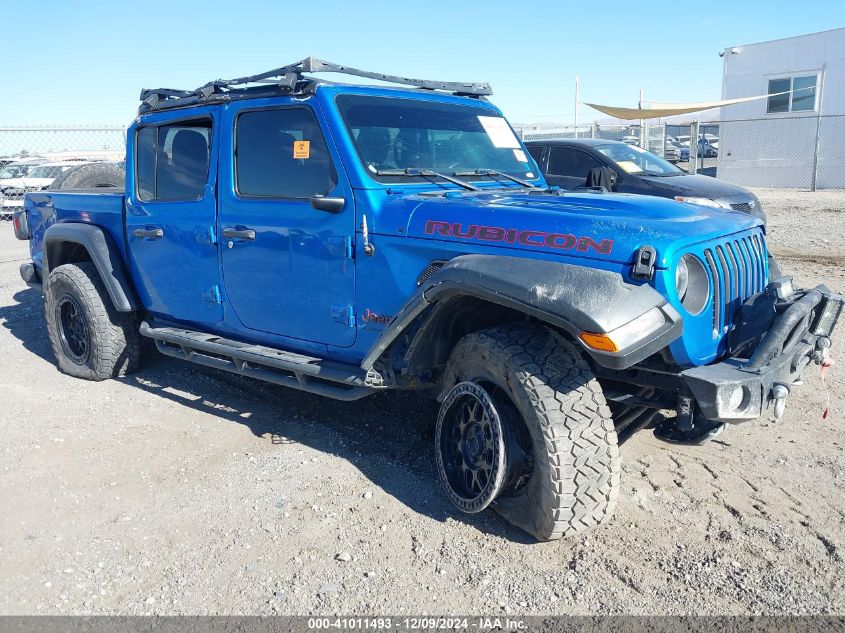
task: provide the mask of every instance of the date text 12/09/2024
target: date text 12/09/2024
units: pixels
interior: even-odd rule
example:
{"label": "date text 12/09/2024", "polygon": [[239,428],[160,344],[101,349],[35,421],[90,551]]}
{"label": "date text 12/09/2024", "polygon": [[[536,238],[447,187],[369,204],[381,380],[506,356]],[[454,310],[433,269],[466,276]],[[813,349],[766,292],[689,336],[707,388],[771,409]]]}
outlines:
{"label": "date text 12/09/2024", "polygon": [[309,618],[307,624],[309,630],[404,630],[411,631],[426,630],[467,630],[471,629],[485,631],[493,630],[506,631],[521,631],[528,630],[528,624],[525,619],[519,618],[478,616],[470,617],[445,617],[427,616],[413,617],[409,616],[397,617],[323,617]]}

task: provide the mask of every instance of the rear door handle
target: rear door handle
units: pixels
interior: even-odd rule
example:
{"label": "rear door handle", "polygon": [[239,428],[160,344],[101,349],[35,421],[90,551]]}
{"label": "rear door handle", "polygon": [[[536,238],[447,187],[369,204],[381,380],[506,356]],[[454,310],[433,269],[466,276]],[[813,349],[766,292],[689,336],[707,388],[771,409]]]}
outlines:
{"label": "rear door handle", "polygon": [[164,234],[163,230],[160,228],[140,228],[133,230],[132,235],[137,238],[148,239],[154,240],[162,238]]}
{"label": "rear door handle", "polygon": [[256,234],[254,230],[243,227],[234,228],[232,227],[225,227],[222,232],[223,237],[229,239],[253,240],[256,238]]}

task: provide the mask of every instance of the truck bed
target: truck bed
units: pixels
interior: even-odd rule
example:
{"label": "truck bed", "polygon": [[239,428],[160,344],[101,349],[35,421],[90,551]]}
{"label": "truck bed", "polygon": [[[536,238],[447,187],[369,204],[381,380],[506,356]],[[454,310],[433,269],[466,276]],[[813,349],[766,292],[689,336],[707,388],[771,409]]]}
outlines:
{"label": "truck bed", "polygon": [[25,194],[24,207],[27,212],[31,235],[29,243],[33,262],[40,275],[43,261],[43,245],[44,233],[52,224],[71,221],[97,225],[108,233],[124,258],[127,254],[124,236],[124,223],[125,195],[122,190],[102,188],[81,190],[33,192]]}

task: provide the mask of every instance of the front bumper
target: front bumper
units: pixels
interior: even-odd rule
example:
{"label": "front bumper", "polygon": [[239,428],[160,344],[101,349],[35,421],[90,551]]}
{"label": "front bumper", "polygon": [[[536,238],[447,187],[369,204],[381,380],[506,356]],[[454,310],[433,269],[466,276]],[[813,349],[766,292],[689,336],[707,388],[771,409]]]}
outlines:
{"label": "front bumper", "polygon": [[721,422],[740,422],[759,418],[769,407],[774,406],[776,417],[782,412],[785,399],[795,384],[801,380],[805,369],[810,363],[821,364],[827,360],[831,343],[830,336],[843,310],[843,297],[822,286],[802,291],[791,291],[791,278],[782,278],[768,285],[765,293],[752,297],[744,304],[736,330],[732,336],[732,356],[722,362],[683,371],[681,376],[705,419]]}

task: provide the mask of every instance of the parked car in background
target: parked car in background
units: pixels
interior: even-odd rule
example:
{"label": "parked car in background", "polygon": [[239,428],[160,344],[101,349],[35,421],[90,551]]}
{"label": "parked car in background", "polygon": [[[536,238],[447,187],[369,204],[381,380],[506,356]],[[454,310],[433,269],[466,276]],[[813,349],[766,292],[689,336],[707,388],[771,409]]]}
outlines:
{"label": "parked car in background", "polygon": [[42,164],[33,169],[23,180],[26,190],[30,191],[45,189],[51,185],[57,177],[70,170],[82,165],[89,164],[90,161],[82,160],[67,161],[51,162]]}
{"label": "parked car in background", "polygon": [[666,142],[667,147],[671,146],[675,149],[678,155],[679,162],[687,162],[689,159],[689,153],[690,153],[688,145],[684,146],[676,138],[672,137],[667,137]]}
{"label": "parked car in background", "polygon": [[704,136],[700,136],[698,142],[698,156],[706,158],[718,157],[718,138],[711,139]]}
{"label": "parked car in background", "polygon": [[0,157],[0,171],[7,165],[13,162],[18,161],[20,157],[6,156],[2,156],[4,157]]}
{"label": "parked car in background", "polygon": [[672,144],[667,140],[664,145],[663,154],[663,158],[669,162],[674,164],[680,161],[680,151],[678,147]]}
{"label": "parked car in background", "polygon": [[[750,214],[765,221],[765,213],[757,196],[747,189],[709,176],[689,174],[653,153],[621,142],[596,139],[558,139],[531,141],[525,143],[549,183],[567,189],[585,187],[591,168],[604,167],[611,169],[614,175],[612,190],[616,192],[657,196],[699,205],[733,210]],[[770,266],[773,270],[773,278],[781,272],[774,261],[770,259]]]}
{"label": "parked car in background", "polygon": [[33,165],[23,177],[9,178],[0,181],[0,219],[10,219],[12,214],[18,209],[22,208],[24,195],[27,191],[38,191],[46,189],[62,174],[81,165],[88,164],[88,161],[63,161],[59,162],[47,162]]}
{"label": "parked car in background", "polygon": [[0,219],[10,219],[13,212],[21,206],[22,193],[16,201],[6,198],[5,191],[9,190],[12,191],[23,188],[23,179],[37,167],[45,162],[45,159],[27,157],[27,158],[13,160],[0,169]]}
{"label": "parked car in background", "polygon": [[640,137],[633,135],[627,135],[623,137],[622,143],[623,142],[630,145],[639,146],[640,142]]}
{"label": "parked car in background", "polygon": [[[718,156],[718,146],[719,138],[711,134],[699,135],[697,153],[698,157],[711,158]],[[681,159],[683,161],[688,161],[690,152],[690,136],[682,135],[677,137],[677,142],[685,151]]]}
{"label": "parked car in background", "polygon": [[12,180],[21,178],[25,176],[33,169],[37,166],[46,162],[46,159],[40,158],[28,158],[30,157],[12,160],[0,169],[0,188],[13,184]]}

